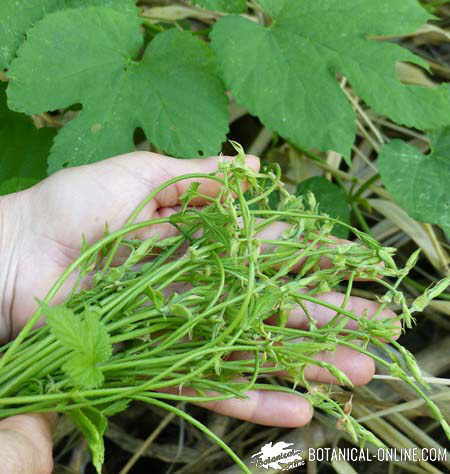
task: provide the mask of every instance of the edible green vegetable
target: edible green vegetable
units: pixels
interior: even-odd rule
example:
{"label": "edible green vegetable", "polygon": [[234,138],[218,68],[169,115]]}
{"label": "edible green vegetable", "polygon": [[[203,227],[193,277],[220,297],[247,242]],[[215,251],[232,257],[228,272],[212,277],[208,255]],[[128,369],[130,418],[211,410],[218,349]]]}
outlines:
{"label": "edible green vegetable", "polygon": [[[250,388],[295,392],[299,386],[314,406],[336,417],[340,425],[358,442],[370,441],[382,447],[382,442],[353,418],[331,393],[312,387],[304,375],[305,366],[315,364],[328,369],[340,383],[349,387],[351,383],[344,373],[330,364],[314,359],[314,355],[323,350],[333,351],[339,345],[355,349],[374,358],[394,375],[410,384],[427,403],[432,414],[450,435],[450,430],[435,404],[429,398],[413,356],[404,349],[396,357],[384,341],[393,342],[395,331],[393,319],[361,318],[345,308],[356,278],[367,278],[385,287],[386,291],[378,312],[393,302],[404,308],[398,319],[410,326],[413,320],[403,294],[396,288],[416,262],[417,254],[412,256],[404,269],[398,269],[392,257],[393,249],[382,247],[372,238],[347,224],[316,212],[313,198],[305,205],[304,199],[290,195],[284,188],[277,168],[257,173],[245,167],[242,149],[236,144],[239,154],[238,159],[221,163],[218,173],[209,175],[192,174],[174,178],[158,188],[142,202],[122,229],[109,234],[92,246],[83,246],[80,256],[61,276],[17,338],[1,348],[0,369],[0,418],[21,413],[57,411],[68,414],[81,429],[91,448],[95,465],[100,473],[104,455],[103,438],[108,416],[125,409],[130,401],[139,400],[167,409],[185,418],[221,445],[246,473],[251,471],[216,435],[189,415],[169,404],[171,400],[206,401],[243,397]],[[187,206],[201,191],[194,183],[183,197],[180,211],[169,217],[134,223],[142,208],[162,190],[187,177],[214,179],[222,184],[222,191],[202,209]],[[304,306],[305,301],[335,309],[337,316],[320,329],[312,324],[309,331],[286,327],[287,312],[295,305]],[[177,236],[163,239],[153,237],[143,241],[132,239],[131,232],[158,224],[171,223],[180,231]],[[79,272],[79,280],[62,306],[49,306],[52,299],[72,272]],[[346,293],[341,307],[321,301],[317,294],[340,286]],[[334,223],[346,227],[358,238],[358,242],[342,243],[329,236]],[[287,223],[285,232],[275,240],[263,238],[260,233],[275,221]],[[281,370],[288,372],[293,387],[268,382],[267,377]],[[192,387],[196,396],[158,392],[163,388],[175,386]],[[270,209],[267,198],[275,190],[282,196],[277,209]],[[228,358],[233,351],[245,351],[250,356],[242,361]],[[385,352],[386,358],[370,353],[370,343]],[[49,324],[33,330],[35,323],[45,315]],[[347,329],[344,324],[352,319],[358,320],[358,329]],[[118,265],[118,252],[128,248],[128,256]],[[90,274],[92,283],[89,288],[82,288],[80,283]],[[325,256],[332,264],[326,268],[319,267],[319,260]],[[269,325],[264,320],[276,313],[279,321]],[[246,180],[250,189],[245,193],[242,184]]]}

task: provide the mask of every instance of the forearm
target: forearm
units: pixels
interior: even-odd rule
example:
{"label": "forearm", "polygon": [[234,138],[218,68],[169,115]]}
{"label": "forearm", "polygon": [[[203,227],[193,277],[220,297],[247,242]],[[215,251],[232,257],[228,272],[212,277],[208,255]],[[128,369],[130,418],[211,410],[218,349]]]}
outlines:
{"label": "forearm", "polygon": [[21,229],[23,222],[23,214],[21,210],[20,202],[22,201],[23,193],[17,193],[0,197],[0,342],[5,342],[11,338],[12,328],[12,309],[14,301],[14,289],[19,267],[18,249],[22,246],[23,232],[23,228]]}

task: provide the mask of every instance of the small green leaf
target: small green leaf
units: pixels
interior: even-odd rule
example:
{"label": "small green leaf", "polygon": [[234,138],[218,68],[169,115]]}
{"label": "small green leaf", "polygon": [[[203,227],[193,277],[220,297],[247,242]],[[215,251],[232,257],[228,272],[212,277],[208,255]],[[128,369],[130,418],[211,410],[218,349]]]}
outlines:
{"label": "small green leaf", "polygon": [[92,407],[86,407],[81,409],[70,410],[68,414],[74,423],[81,431],[89,446],[92,456],[92,461],[98,473],[101,473],[104,460],[104,444],[103,437],[107,427],[107,419],[100,411]]}
{"label": "small green leaf", "polygon": [[230,13],[241,13],[246,11],[246,0],[192,0],[192,3],[201,7],[205,9]]}
{"label": "small green leaf", "polygon": [[46,176],[47,158],[55,131],[48,128],[37,130],[29,117],[10,111],[6,104],[6,85],[0,83],[0,195],[16,192],[27,188],[35,184]]}
{"label": "small green leaf", "polygon": [[0,25],[0,69],[6,68],[14,57],[19,47],[24,42],[26,31],[40,20],[47,14],[63,9],[90,6],[108,6],[119,10],[131,12],[136,9],[134,0],[28,0],[20,4],[15,0],[2,0],[0,4],[0,16],[1,20]]}
{"label": "small green leaf", "polygon": [[450,126],[435,133],[431,137],[431,154],[425,155],[412,146],[400,140],[395,140],[384,146],[381,151],[378,160],[379,172],[386,187],[400,206],[404,208],[410,216],[420,221],[441,225],[444,229],[450,227],[450,149],[447,145],[450,139]]}
{"label": "small green leaf", "polygon": [[80,315],[75,315],[73,311],[63,306],[54,306],[43,309],[52,333],[63,346],[71,350],[70,358],[63,364],[63,369],[71,379],[74,385],[84,388],[95,388],[102,385],[104,377],[98,364],[109,360],[112,354],[112,344],[107,330],[96,311],[88,309]]}
{"label": "small green leaf", "polygon": [[161,310],[163,308],[165,301],[163,293],[161,291],[157,290],[150,286],[146,287],[146,292],[152,302],[157,310]]}
{"label": "small green leaf", "polygon": [[112,354],[112,344],[106,328],[102,322],[101,322],[99,314],[93,310],[87,310],[83,313],[84,319],[84,325],[83,330],[87,348],[88,348],[88,353],[94,355],[94,359],[99,362],[103,362],[109,359]]}
{"label": "small green leaf", "polygon": [[258,317],[262,321],[268,317],[273,315],[275,309],[280,303],[282,296],[280,289],[276,287],[272,287],[268,286],[264,293],[257,301],[255,305],[254,312]]}
{"label": "small green leaf", "polygon": [[188,319],[188,320],[193,318],[193,314],[191,312],[187,307],[180,304],[174,304],[170,306],[170,312],[175,316],[177,316]]}
{"label": "small green leaf", "polygon": [[19,112],[38,113],[82,103],[83,110],[59,132],[49,158],[49,170],[53,172],[67,165],[76,166],[134,150],[133,133],[140,126],[152,143],[169,154],[182,157],[206,156],[216,154],[225,138],[228,127],[227,99],[222,82],[217,75],[213,54],[208,45],[191,34],[173,29],[157,34],[145,51],[142,60],[136,61],[143,46],[143,38],[139,28],[141,20],[135,15],[122,13],[109,8],[92,7],[81,9],[65,10],[48,15],[27,33],[27,39],[10,68],[8,93],[10,106]]}
{"label": "small green leaf", "polygon": [[101,369],[92,364],[92,356],[81,352],[72,354],[72,355],[68,361],[64,363],[62,367],[64,371],[70,378],[75,386],[88,389],[89,388],[96,388],[102,386],[104,379]]}
{"label": "small green leaf", "polygon": [[395,65],[399,61],[412,62],[426,67],[423,60],[393,42],[375,40],[370,37],[407,34],[423,25],[430,16],[415,0],[307,0],[300,1],[281,0],[259,0],[260,4],[272,18],[271,26],[264,26],[243,17],[232,15],[225,16],[216,23],[212,32],[212,45],[216,53],[225,83],[240,104],[259,117],[265,125],[301,148],[318,148],[322,150],[334,150],[348,157],[355,137],[355,114],[340,88],[336,74],[346,76],[354,89],[375,111],[405,125],[428,129],[450,124],[450,98],[448,85],[431,88],[403,85],[397,78]]}
{"label": "small green leaf", "polygon": [[[341,188],[322,177],[313,177],[299,183],[296,192],[296,196],[304,195],[309,191],[313,193],[318,203],[320,212],[327,214],[331,217],[336,218],[345,223],[350,223],[350,211],[345,192]],[[343,238],[348,237],[348,229],[340,225],[333,227],[333,234],[338,237]]]}
{"label": "small green leaf", "polygon": [[82,324],[79,316],[76,316],[72,310],[62,305],[57,305],[55,306],[45,306],[43,313],[45,314],[47,322],[50,327],[52,333],[62,345],[74,351],[82,352],[84,348],[83,336],[81,334],[82,328]]}

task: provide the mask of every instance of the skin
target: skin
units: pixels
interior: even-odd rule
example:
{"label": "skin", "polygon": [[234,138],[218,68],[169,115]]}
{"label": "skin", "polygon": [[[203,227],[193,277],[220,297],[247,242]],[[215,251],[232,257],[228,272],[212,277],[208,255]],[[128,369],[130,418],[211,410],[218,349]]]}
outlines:
{"label": "skin", "polygon": [[[36,298],[43,298],[53,283],[63,271],[79,254],[82,233],[91,244],[103,236],[106,222],[110,231],[119,229],[136,206],[150,191],[170,178],[192,172],[210,173],[216,170],[220,158],[214,157],[198,160],[180,160],[143,152],[135,152],[88,165],[60,171],[28,190],[3,197],[0,201],[0,324],[0,341],[4,342],[16,336],[36,308]],[[0,421],[0,474],[49,474],[53,467],[51,435],[53,416],[33,414],[16,416]],[[309,423],[313,413],[310,404],[301,397],[293,394],[257,391],[250,391],[246,400],[235,399],[203,404],[206,408],[222,414],[261,424],[274,426],[297,427]],[[368,384],[374,373],[374,364],[370,358],[341,346],[337,351],[322,353],[317,357],[330,362],[345,372],[355,385]],[[180,196],[188,187],[191,181],[185,180],[161,192],[142,212],[138,220],[167,216],[176,211]],[[378,308],[377,303],[352,296],[347,307],[358,314],[369,318]],[[327,370],[311,365],[305,372],[310,380],[328,383],[336,382]],[[320,327],[333,317],[333,312],[319,305],[306,304]],[[299,307],[292,312],[288,323],[290,327],[307,328],[309,322]],[[172,235],[177,231],[167,224],[141,232],[137,236],[143,238],[157,233],[162,237]],[[217,193],[219,184],[210,180],[202,180],[200,192],[212,196]],[[343,301],[343,294],[331,292],[321,295],[322,299],[337,305]],[[264,231],[268,238],[274,238],[285,230],[283,225],[276,224]],[[54,300],[55,304],[63,300],[71,285],[70,280]],[[259,169],[259,159],[248,155],[246,164],[255,170]],[[396,316],[387,309],[379,317],[390,318]],[[193,205],[200,206],[206,203],[197,200]]]}

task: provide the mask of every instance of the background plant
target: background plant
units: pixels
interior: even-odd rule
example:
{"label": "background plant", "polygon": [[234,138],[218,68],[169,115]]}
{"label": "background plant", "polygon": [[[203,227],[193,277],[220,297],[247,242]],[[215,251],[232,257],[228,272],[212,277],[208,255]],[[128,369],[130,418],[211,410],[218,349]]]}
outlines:
{"label": "background plant", "polygon": [[[64,125],[56,136],[48,157],[48,171],[52,172],[62,167],[93,162],[134,149],[133,135],[139,127],[153,146],[164,152],[181,157],[203,156],[217,153],[225,142],[229,118],[227,89],[238,104],[260,119],[264,125],[298,148],[339,152],[349,164],[356,132],[355,111],[345,93],[344,80],[374,112],[399,124],[447,136],[450,123],[450,98],[448,84],[418,85],[399,80],[398,63],[413,64],[429,70],[426,60],[388,39],[413,33],[433,17],[416,0],[344,1],[331,0],[323,1],[260,0],[256,2],[211,0],[197,0],[192,3],[207,10],[185,6],[146,7],[136,8],[134,0],[46,0],[33,2],[23,11],[18,11],[15,2],[5,1],[1,7],[0,48],[0,67],[6,69],[8,105],[14,111],[38,115],[56,110],[79,109],[69,120],[57,121],[57,125]],[[395,197],[409,189],[401,204],[417,218],[447,227],[450,223],[449,211],[438,203],[447,200],[450,172],[444,161],[439,167],[440,180],[430,172],[435,156],[420,161],[410,152],[404,160],[414,170],[401,181],[389,179],[385,166],[380,174]],[[435,213],[430,214],[416,206],[417,194],[436,202]],[[397,163],[395,152],[388,145],[382,156],[389,162]],[[431,181],[443,199],[427,193],[426,183]],[[1,180],[14,178],[7,169]],[[415,181],[416,176],[426,176],[425,183]]]}

